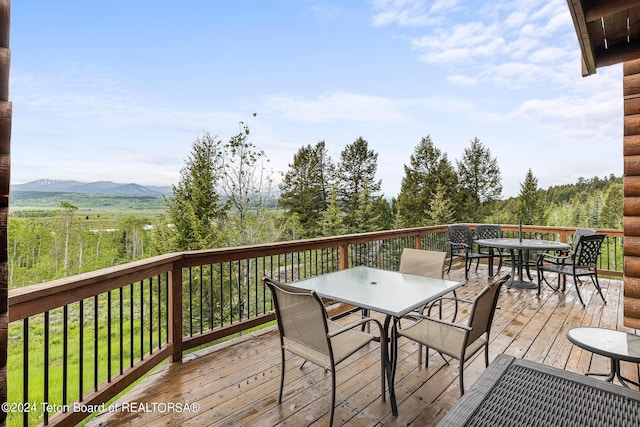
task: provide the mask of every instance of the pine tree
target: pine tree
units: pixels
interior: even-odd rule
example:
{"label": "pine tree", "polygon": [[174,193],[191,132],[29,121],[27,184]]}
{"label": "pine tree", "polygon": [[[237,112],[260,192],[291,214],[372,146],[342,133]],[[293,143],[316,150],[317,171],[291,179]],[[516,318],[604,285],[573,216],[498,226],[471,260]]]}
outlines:
{"label": "pine tree", "polygon": [[458,175],[461,195],[461,204],[459,208],[459,219],[466,222],[477,222],[482,220],[487,213],[485,208],[500,197],[502,191],[501,176],[496,157],[491,156],[490,150],[482,144],[478,138],[473,138],[469,147],[465,148],[462,159],[457,162]]}
{"label": "pine tree", "polygon": [[451,224],[455,222],[455,220],[452,203],[446,194],[447,190],[443,184],[438,184],[435,192],[429,203],[429,206],[426,215],[427,220],[425,225],[438,225]]}
{"label": "pine tree", "polygon": [[357,229],[357,224],[354,214],[361,200],[361,194],[367,187],[371,198],[380,198],[375,194],[381,190],[381,180],[376,180],[377,164],[377,160],[378,154],[371,150],[369,150],[367,141],[360,137],[354,143],[347,145],[341,153],[341,157],[337,167],[337,182],[339,195],[338,199],[346,214],[345,221],[348,229]]}
{"label": "pine tree", "polygon": [[537,186],[537,180],[534,176],[531,169],[529,168],[524,181],[520,185],[520,191],[516,205],[516,216],[523,224],[534,225],[546,225],[546,220],[545,207],[542,195]]}
{"label": "pine tree", "polygon": [[355,223],[358,227],[349,231],[353,233],[361,233],[380,230],[379,226],[380,224],[380,214],[375,209],[375,205],[369,194],[368,188],[366,186],[360,195],[360,200],[357,208],[354,212]]}
{"label": "pine tree", "polygon": [[218,233],[228,210],[228,206],[222,203],[217,188],[223,176],[223,143],[216,137],[207,132],[193,142],[191,152],[180,172],[180,179],[178,185],[173,187],[173,195],[165,198],[168,215],[175,229],[173,236],[175,240],[168,245],[176,250],[187,250],[204,249],[216,247],[220,241]]}
{"label": "pine tree", "polygon": [[[401,187],[397,202],[397,209],[396,226],[402,228],[426,225],[432,221],[426,214],[438,188],[441,187],[441,198],[449,200],[454,200],[457,183],[457,178],[454,170],[445,153],[443,154],[434,144],[429,136],[423,138],[416,148],[410,158],[410,166],[404,165],[405,175],[402,180]],[[448,204],[452,207],[452,203]]]}
{"label": "pine tree", "polygon": [[334,236],[346,234],[348,229],[344,222],[345,214],[340,207],[337,196],[338,191],[334,188],[330,195],[329,202],[327,209],[321,213],[321,220],[322,234],[325,236]]}
{"label": "pine tree", "polygon": [[605,198],[604,205],[601,212],[600,219],[600,225],[605,228],[619,229],[623,229],[623,188],[622,184],[611,184]]}
{"label": "pine tree", "polygon": [[335,168],[328,154],[324,141],[320,141],[314,146],[308,145],[301,148],[294,156],[293,163],[289,165],[289,169],[286,173],[280,186],[281,194],[278,201],[279,206],[286,210],[287,216],[296,216],[302,231],[302,237],[315,237],[322,234],[320,219],[321,213],[327,209],[330,189],[332,184],[332,178],[335,173]]}

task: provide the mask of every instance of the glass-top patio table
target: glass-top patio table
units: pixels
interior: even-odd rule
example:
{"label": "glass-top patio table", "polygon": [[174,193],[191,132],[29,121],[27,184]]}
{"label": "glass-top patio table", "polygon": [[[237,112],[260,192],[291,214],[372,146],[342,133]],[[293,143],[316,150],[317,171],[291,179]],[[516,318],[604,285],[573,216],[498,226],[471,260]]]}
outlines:
{"label": "glass-top patio table", "polygon": [[397,325],[401,317],[450,292],[464,284],[460,282],[359,266],[289,283],[290,285],[314,291],[321,297],[385,314],[384,331],[386,335],[391,341],[389,360],[386,371],[389,388],[389,393],[393,415],[397,415],[397,405],[395,395],[394,384],[397,355]]}
{"label": "glass-top patio table", "polygon": [[[491,239],[478,239],[473,241],[480,246],[492,248],[510,249],[512,271],[511,278],[507,285],[509,288],[513,287],[531,289],[537,289],[537,284],[524,280],[522,274],[524,259],[523,254],[528,258],[529,251],[542,251],[546,250],[561,251],[570,249],[570,245],[566,243],[555,241],[532,239],[506,238],[493,238]],[[492,257],[490,257],[490,275],[492,275]],[[517,280],[516,277],[516,269],[517,271]]]}

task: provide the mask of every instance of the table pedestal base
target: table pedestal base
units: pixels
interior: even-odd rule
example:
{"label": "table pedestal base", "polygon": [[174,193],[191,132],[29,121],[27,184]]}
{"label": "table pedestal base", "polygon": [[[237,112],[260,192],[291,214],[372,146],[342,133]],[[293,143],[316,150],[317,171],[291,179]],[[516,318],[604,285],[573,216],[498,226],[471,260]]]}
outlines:
{"label": "table pedestal base", "polygon": [[627,378],[623,377],[621,374],[620,365],[620,361],[616,359],[611,358],[611,371],[608,373],[602,373],[588,372],[584,375],[597,376],[606,376],[605,381],[613,383],[614,378],[617,378],[621,385],[629,389],[628,382],[636,386],[640,387],[639,383]]}
{"label": "table pedestal base", "polygon": [[510,288],[535,289],[537,289],[537,285],[531,282],[523,280],[511,280],[511,281],[507,283],[507,287]]}

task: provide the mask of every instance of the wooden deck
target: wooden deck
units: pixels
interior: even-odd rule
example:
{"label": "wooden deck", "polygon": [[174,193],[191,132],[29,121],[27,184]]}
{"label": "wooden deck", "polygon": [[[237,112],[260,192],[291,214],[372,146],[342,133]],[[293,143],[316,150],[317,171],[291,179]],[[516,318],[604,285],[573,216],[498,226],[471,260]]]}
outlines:
{"label": "wooden deck", "polygon": [[[283,403],[278,405],[280,365],[277,330],[272,328],[185,356],[183,364],[168,364],[160,367],[118,401],[119,406],[129,404],[125,411],[106,412],[92,419],[87,425],[214,425],[219,426],[328,425],[330,402],[330,375],[310,363],[299,369],[301,359],[288,355]],[[546,288],[539,299],[535,290],[509,289],[503,287],[493,325],[490,349],[491,361],[499,352],[581,373],[590,370],[608,372],[609,360],[574,347],[566,338],[566,330],[581,325],[601,326],[634,332],[622,325],[623,290],[621,280],[600,279],[607,302],[606,306],[589,281],[581,290],[587,306],[582,308],[570,279],[566,294]],[[430,352],[429,368],[417,364],[417,345],[403,338],[400,342],[396,384],[399,416],[395,417],[391,414],[389,402],[380,399],[378,343],[374,343],[339,365],[337,373],[337,403],[334,424],[354,426],[399,425],[434,426],[459,399],[457,360],[447,365],[439,355]],[[471,298],[488,280],[481,266],[477,273],[471,271],[468,283],[457,292],[460,297]],[[466,364],[465,382],[467,391],[484,370],[484,357],[481,352]],[[638,366],[623,362],[623,374],[630,378],[638,380]],[[172,410],[167,406],[169,402],[177,404],[198,404],[194,412]],[[449,278],[456,280],[464,279],[460,269],[451,271]]]}

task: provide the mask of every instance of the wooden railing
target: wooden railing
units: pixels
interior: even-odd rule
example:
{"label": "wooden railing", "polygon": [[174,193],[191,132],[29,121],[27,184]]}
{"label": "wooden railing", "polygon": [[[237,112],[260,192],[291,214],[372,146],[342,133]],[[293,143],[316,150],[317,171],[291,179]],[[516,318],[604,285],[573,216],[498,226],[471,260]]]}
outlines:
{"label": "wooden railing", "polygon": [[[434,226],[239,247],[168,254],[106,269],[9,291],[9,424],[21,421],[25,424],[72,425],[101,410],[109,409],[107,403],[153,368],[167,360],[180,362],[184,352],[274,321],[270,298],[262,284],[262,277],[269,276],[282,281],[291,281],[358,265],[397,270],[400,254],[405,246],[446,251],[447,226]],[[609,235],[602,258],[601,274],[622,275],[622,231],[601,230]],[[525,237],[567,241],[576,229],[570,228],[524,226]],[[519,226],[504,225],[505,235],[516,235]],[[23,387],[12,385],[12,379]]]}

